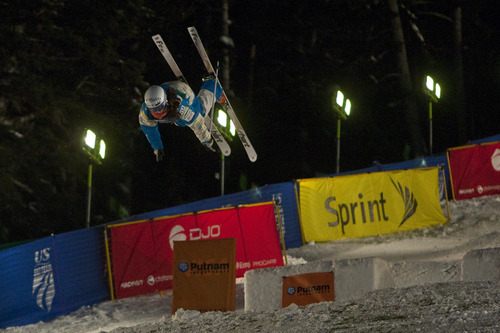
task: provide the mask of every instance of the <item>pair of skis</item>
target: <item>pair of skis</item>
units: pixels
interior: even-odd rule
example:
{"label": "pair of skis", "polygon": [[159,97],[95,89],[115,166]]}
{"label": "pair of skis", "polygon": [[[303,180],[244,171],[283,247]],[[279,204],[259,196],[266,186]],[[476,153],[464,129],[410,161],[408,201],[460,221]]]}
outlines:
{"label": "pair of skis", "polygon": [[[224,91],[223,92],[221,105],[228,115],[234,124],[239,137],[245,149],[250,161],[255,162],[257,158],[257,154],[236,115]],[[195,27],[189,27],[188,31],[208,73],[218,81],[217,74],[213,67],[206,51],[202,43],[198,33]],[[152,36],[152,38],[173,72],[177,79],[187,83],[187,81],[181,71],[167,47],[161,36],[159,35]],[[212,136],[219,147],[222,153],[226,156],[230,155],[231,151],[230,146],[207,114],[205,118],[205,124],[210,129]]]}

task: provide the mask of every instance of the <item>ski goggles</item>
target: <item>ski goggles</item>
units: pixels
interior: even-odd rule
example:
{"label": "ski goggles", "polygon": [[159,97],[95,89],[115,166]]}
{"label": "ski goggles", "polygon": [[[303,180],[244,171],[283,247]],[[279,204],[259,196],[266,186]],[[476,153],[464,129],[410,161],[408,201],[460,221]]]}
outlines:
{"label": "ski goggles", "polygon": [[166,100],[159,105],[153,108],[149,108],[152,113],[161,113],[166,111],[165,109],[168,103]]}

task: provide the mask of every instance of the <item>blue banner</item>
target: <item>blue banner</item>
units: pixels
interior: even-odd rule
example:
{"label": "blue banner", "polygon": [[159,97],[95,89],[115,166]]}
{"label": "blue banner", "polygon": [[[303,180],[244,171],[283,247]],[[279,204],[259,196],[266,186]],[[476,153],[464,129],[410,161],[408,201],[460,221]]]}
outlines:
{"label": "blue banner", "polygon": [[106,283],[105,266],[105,257],[102,227],[90,228],[45,238],[5,250],[0,252],[0,266],[2,270],[2,279],[0,279],[0,294],[2,298],[0,305],[0,328],[30,324],[43,320],[49,320],[59,315],[66,314],[83,306],[109,299],[109,290]]}

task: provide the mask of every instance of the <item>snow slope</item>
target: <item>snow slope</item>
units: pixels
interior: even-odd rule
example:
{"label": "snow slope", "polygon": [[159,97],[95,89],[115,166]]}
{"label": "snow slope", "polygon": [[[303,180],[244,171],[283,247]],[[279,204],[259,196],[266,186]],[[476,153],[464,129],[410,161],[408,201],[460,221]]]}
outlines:
{"label": "snow slope", "polygon": [[228,313],[188,311],[180,310],[171,317],[171,292],[104,302],[91,307],[84,307],[68,315],[57,318],[51,322],[8,328],[5,332],[114,332],[224,332],[322,332],[330,330],[350,332],[381,331],[401,332],[422,330],[427,332],[438,331],[454,332],[461,331],[500,332],[500,278],[492,281],[460,281],[460,261],[469,250],[500,247],[500,195],[450,203],[451,220],[448,224],[402,233],[305,245],[287,252],[290,265],[319,260],[333,260],[372,257],[382,258],[388,262],[394,277],[396,287],[378,290],[357,298],[314,304],[304,307],[291,306],[280,310],[256,312],[244,311],[244,279],[238,279],[236,297],[237,311]]}

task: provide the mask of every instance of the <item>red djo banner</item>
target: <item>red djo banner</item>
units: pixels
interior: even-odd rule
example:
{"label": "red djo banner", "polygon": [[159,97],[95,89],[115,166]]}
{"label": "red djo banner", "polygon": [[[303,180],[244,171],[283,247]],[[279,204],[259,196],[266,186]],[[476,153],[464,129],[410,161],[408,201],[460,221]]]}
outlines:
{"label": "red djo banner", "polygon": [[113,280],[116,297],[120,298],[149,293],[172,288],[173,272],[172,274],[174,241],[215,239],[236,238],[236,277],[242,277],[246,271],[252,269],[279,266],[283,266],[283,259],[275,220],[274,203],[264,203],[253,205],[234,207],[159,219],[126,223],[119,225],[109,226],[111,233],[111,252]]}
{"label": "red djo banner", "polygon": [[483,196],[500,194],[500,142],[494,142],[492,143],[453,148],[448,151],[448,161],[450,170],[451,182],[453,189],[453,195],[455,200],[460,200]]}

